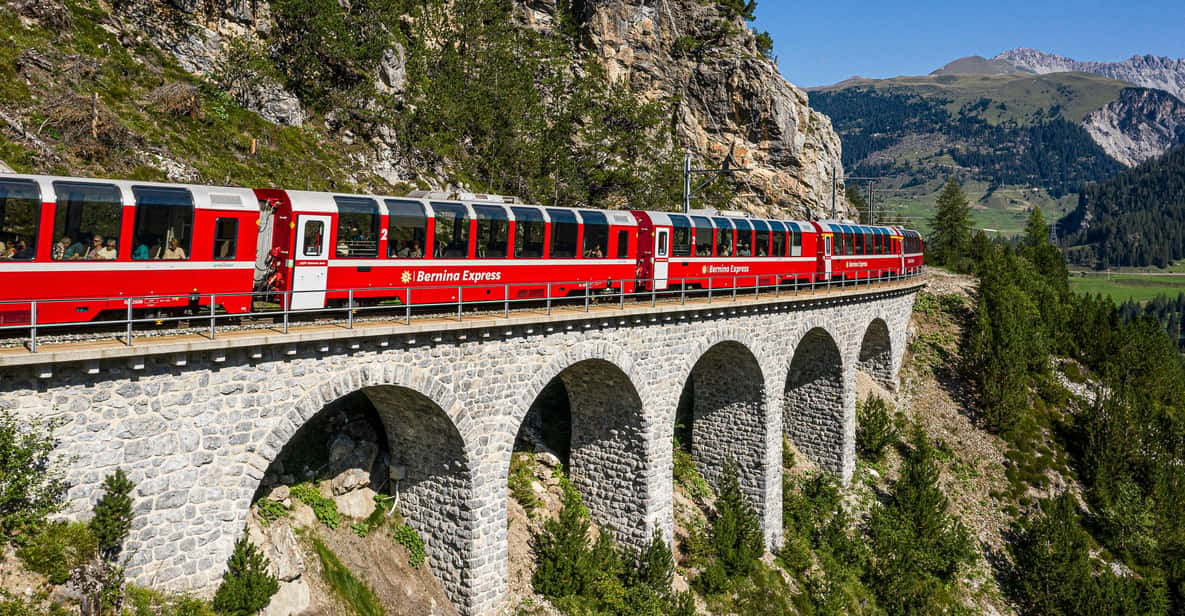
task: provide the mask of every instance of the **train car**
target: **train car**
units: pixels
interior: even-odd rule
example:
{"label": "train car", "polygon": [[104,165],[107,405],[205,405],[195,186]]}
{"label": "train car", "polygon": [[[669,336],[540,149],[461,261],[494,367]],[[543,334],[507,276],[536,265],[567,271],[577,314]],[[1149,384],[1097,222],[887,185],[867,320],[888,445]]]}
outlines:
{"label": "train car", "polygon": [[730,216],[633,211],[639,222],[639,276],[645,289],[666,290],[673,282],[698,289],[765,286],[815,280],[816,274],[818,232],[809,223]]}
{"label": "train car", "polygon": [[902,229],[895,227],[856,225],[834,222],[814,222],[814,226],[822,239],[818,246],[817,257],[818,263],[817,267],[821,278],[835,280],[853,280],[886,277],[899,271],[902,266]]}
{"label": "train car", "polygon": [[179,312],[209,306],[209,300],[198,295],[228,293],[214,301],[227,312],[242,313],[252,310],[250,293],[256,254],[254,240],[259,207],[254,194],[249,189],[113,180],[11,174],[0,176],[0,283],[0,325],[84,322],[102,318],[105,313],[126,317],[129,304],[137,315]]}
{"label": "train car", "polygon": [[556,298],[608,290],[634,292],[637,222],[629,212],[535,206],[491,201],[396,197],[266,189],[255,192],[269,210],[270,228],[260,236],[270,235],[270,289],[291,293],[293,309],[314,309],[353,301],[357,306],[395,300],[405,304],[493,301]]}

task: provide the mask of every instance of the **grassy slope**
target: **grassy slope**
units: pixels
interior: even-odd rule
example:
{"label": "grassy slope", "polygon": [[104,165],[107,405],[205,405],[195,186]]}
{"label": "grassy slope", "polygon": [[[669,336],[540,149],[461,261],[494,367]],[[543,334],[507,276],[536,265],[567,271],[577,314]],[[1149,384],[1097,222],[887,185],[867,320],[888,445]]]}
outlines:
{"label": "grassy slope", "polygon": [[[19,172],[56,173],[155,180],[167,178],[156,155],[196,171],[195,181],[254,186],[309,186],[315,189],[346,188],[356,184],[383,186],[382,180],[361,172],[352,160],[368,152],[364,146],[343,144],[327,134],[315,118],[302,127],[279,127],[236,105],[229,97],[179,67],[171,58],[145,43],[126,49],[104,25],[112,22],[105,4],[92,0],[68,0],[69,26],[59,31],[18,16],[11,10],[0,11],[0,30],[6,34],[0,42],[0,110],[19,119],[27,131],[48,146],[43,149],[0,122],[0,158]],[[172,83],[196,88],[197,104],[193,115],[169,113],[153,98],[157,88]],[[80,120],[89,126],[89,96],[98,93],[107,142],[91,143],[88,128],[79,131]],[[22,55],[37,54],[48,62],[50,71],[20,61]],[[250,155],[251,139],[258,139],[258,153]]]}
{"label": "grassy slope", "polygon": [[1177,275],[1150,275],[1136,273],[1071,276],[1070,283],[1073,290],[1080,293],[1101,294],[1110,297],[1118,304],[1130,299],[1139,302],[1147,301],[1158,295],[1166,294],[1172,297],[1185,291],[1185,274]]}

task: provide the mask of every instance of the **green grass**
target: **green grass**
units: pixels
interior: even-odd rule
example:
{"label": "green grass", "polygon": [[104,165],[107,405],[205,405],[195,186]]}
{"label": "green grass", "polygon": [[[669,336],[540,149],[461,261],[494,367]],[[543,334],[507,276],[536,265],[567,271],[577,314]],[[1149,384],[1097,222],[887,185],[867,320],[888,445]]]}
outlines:
{"label": "green grass", "polygon": [[355,576],[319,538],[313,537],[312,542],[322,567],[322,577],[334,592],[349,608],[352,613],[358,616],[384,616],[384,611],[377,596],[371,588]]}
{"label": "green grass", "polygon": [[1109,297],[1118,304],[1130,299],[1139,302],[1147,301],[1159,295],[1167,295],[1174,296],[1185,291],[1185,275],[1153,276],[1134,273],[1098,275],[1075,275],[1070,278],[1071,288],[1076,292],[1088,294],[1101,294]]}
{"label": "green grass", "polygon": [[[1048,220],[1057,220],[1069,212],[1076,195],[1055,199],[1043,191],[1035,191],[1015,186],[1002,187],[984,199],[988,186],[987,182],[967,181],[962,185],[972,206],[972,221],[974,229],[985,229],[989,236],[1009,237],[1023,233],[1030,209],[1039,206]],[[942,187],[943,179],[918,186],[877,195],[879,216],[884,213],[895,214],[905,217],[905,225],[926,234],[930,232],[929,218],[933,215],[936,199]]]}

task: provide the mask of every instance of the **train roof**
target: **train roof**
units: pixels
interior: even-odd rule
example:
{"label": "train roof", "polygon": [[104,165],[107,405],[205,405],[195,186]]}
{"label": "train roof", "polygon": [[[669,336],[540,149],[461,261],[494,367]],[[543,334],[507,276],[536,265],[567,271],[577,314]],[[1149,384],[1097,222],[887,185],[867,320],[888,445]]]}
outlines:
{"label": "train roof", "polygon": [[190,184],[151,182],[142,181],[25,174],[0,174],[0,181],[11,180],[19,180],[32,181],[38,185],[42,202],[57,201],[57,194],[54,188],[55,183],[64,183],[102,185],[114,185],[119,189],[125,205],[135,205],[133,187],[169,188],[174,189],[180,188],[188,190],[193,195],[195,209],[213,209],[226,210],[259,211],[259,204],[252,189],[236,187],[224,187]]}
{"label": "train roof", "polygon": [[451,204],[466,207],[470,215],[474,214],[473,206],[491,206],[503,209],[511,221],[515,219],[514,210],[528,208],[540,212],[546,221],[552,220],[549,211],[562,211],[575,213],[578,221],[583,222],[582,212],[596,212],[605,215],[611,224],[617,226],[637,226],[637,220],[631,212],[624,210],[607,210],[592,208],[576,208],[545,206],[534,204],[512,204],[488,201],[435,199],[418,197],[378,195],[321,192],[316,191],[286,190],[294,210],[300,212],[311,212],[331,214],[338,212],[337,198],[368,199],[374,200],[383,214],[388,213],[387,201],[416,203],[425,209],[432,204]]}
{"label": "train roof", "polygon": [[737,222],[741,221],[743,225],[748,225],[758,230],[769,230],[761,228],[761,225],[781,225],[790,230],[796,230],[802,232],[815,232],[814,227],[809,222],[746,217],[733,215],[725,215],[720,213],[710,214],[702,210],[697,211],[693,210],[691,214],[687,214],[668,212],[645,212],[655,224],[667,226],[682,226],[684,218],[694,227],[694,219],[706,219],[711,223],[712,227],[717,229],[728,228],[738,228]]}

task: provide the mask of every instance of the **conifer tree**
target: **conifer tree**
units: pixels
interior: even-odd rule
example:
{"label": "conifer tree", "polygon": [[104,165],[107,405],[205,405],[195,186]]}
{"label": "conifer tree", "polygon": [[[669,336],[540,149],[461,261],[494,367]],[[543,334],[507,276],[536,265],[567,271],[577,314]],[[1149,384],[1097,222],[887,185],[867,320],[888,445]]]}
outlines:
{"label": "conifer tree", "polygon": [[948,181],[937,199],[935,215],[931,220],[932,234],[927,245],[927,260],[937,265],[944,265],[962,272],[966,267],[966,259],[969,255],[971,235],[971,223],[969,202],[958,181],[952,177]]}
{"label": "conifer tree", "polygon": [[270,563],[265,555],[244,537],[237,541],[228,563],[228,568],[214,597],[213,606],[216,612],[228,616],[249,616],[266,607],[272,597],[279,589],[278,581],[269,571]]}
{"label": "conifer tree", "polygon": [[947,513],[949,501],[938,486],[938,468],[924,432],[919,427],[914,430],[899,480],[893,485],[888,504],[874,512],[869,523],[873,560],[870,580],[879,602],[891,614],[921,613],[938,601],[943,588],[953,581],[960,567],[971,559],[973,552],[968,533],[959,521]]}
{"label": "conifer tree", "polygon": [[581,593],[588,568],[589,555],[589,522],[587,512],[576,489],[565,483],[560,516],[547,521],[534,546],[538,564],[532,580],[535,590],[545,596],[554,598]]}
{"label": "conifer tree", "polygon": [[672,552],[658,529],[655,529],[651,542],[643,550],[639,556],[634,576],[636,582],[643,584],[660,593],[665,593],[670,590],[674,572],[674,562]]}
{"label": "conifer tree", "polygon": [[109,562],[114,562],[118,557],[124,542],[130,530],[133,512],[131,494],[134,485],[120,467],[115,472],[105,478],[102,485],[104,493],[94,508],[94,515],[90,523],[91,531],[97,541],[100,555]]}
{"label": "conifer tree", "polygon": [[724,465],[717,503],[717,512],[712,524],[712,543],[720,563],[729,577],[746,574],[764,551],[762,531],[755,510],[741,490],[738,477],[738,468],[736,462],[730,458]]}

